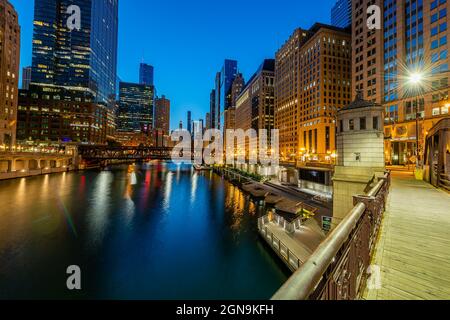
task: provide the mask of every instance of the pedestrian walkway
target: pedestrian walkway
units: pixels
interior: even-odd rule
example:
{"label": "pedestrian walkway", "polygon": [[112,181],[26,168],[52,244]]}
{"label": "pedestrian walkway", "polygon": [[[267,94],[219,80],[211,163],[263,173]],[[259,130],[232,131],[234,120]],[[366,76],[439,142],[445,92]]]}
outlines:
{"label": "pedestrian walkway", "polygon": [[450,194],[441,190],[436,189],[425,182],[415,180],[413,175],[408,172],[393,172],[392,179],[392,185],[380,235],[371,265],[380,266],[381,276],[381,288],[366,289],[362,297],[368,300],[439,299],[450,300]]}

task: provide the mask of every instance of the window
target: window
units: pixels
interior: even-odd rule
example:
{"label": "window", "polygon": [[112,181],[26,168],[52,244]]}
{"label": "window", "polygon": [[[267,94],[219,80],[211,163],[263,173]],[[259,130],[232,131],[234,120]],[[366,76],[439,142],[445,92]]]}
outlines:
{"label": "window", "polygon": [[378,130],[379,126],[378,121],[379,123],[378,118],[379,117],[373,117],[373,128],[374,130]]}
{"label": "window", "polygon": [[354,130],[354,121],[355,120],[351,119],[349,121],[349,130]]}
{"label": "window", "polygon": [[367,118],[364,117],[360,118],[360,130],[366,130],[366,119]]}

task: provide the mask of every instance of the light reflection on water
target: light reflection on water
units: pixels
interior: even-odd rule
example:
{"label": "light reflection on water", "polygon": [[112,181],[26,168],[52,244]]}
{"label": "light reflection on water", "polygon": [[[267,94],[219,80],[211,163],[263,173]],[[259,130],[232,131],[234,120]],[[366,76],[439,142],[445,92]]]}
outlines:
{"label": "light reflection on water", "polygon": [[[116,168],[106,172],[93,171],[63,174],[0,182],[0,298],[49,298],[190,299],[269,298],[287,278],[288,272],[258,236],[256,220],[264,209],[254,204],[237,188],[212,173],[196,173],[189,167],[170,164],[153,163],[147,166],[126,167]],[[83,292],[68,292],[65,287],[67,265],[78,264],[83,272]],[[134,172],[135,182],[130,178]]]}

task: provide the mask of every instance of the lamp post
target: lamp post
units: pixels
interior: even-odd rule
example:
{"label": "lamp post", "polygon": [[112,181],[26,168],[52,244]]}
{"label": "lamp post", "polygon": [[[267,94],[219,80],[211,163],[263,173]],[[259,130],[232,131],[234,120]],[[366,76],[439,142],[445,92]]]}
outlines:
{"label": "lamp post", "polygon": [[415,118],[416,122],[416,168],[419,169],[420,167],[420,160],[421,162],[419,151],[420,153],[419,144],[419,97],[418,95],[420,90],[422,86],[422,82],[424,77],[422,73],[418,72],[414,72],[409,75],[408,80],[409,84],[416,92],[417,93],[416,98]]}

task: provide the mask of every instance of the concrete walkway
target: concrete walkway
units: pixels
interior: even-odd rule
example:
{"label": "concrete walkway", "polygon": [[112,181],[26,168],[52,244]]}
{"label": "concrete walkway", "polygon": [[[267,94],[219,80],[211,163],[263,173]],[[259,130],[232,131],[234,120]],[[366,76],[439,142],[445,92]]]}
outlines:
{"label": "concrete walkway", "polygon": [[423,299],[430,300],[441,299],[450,300],[450,194],[437,189],[422,181],[416,181],[411,173],[405,172],[394,172],[388,204],[382,225],[381,232],[372,264],[380,267],[381,275],[381,288],[366,289],[363,298],[370,300],[382,299],[393,300],[410,300]]}

